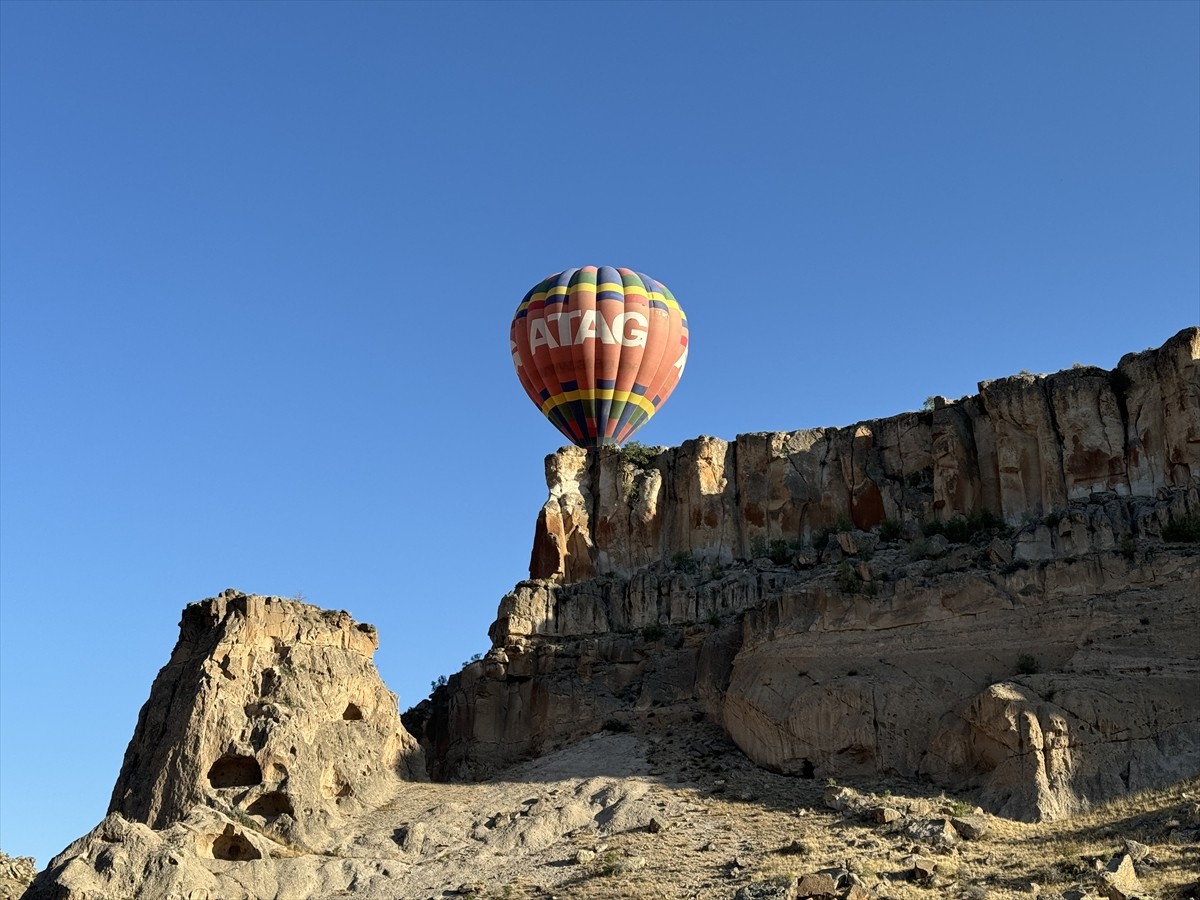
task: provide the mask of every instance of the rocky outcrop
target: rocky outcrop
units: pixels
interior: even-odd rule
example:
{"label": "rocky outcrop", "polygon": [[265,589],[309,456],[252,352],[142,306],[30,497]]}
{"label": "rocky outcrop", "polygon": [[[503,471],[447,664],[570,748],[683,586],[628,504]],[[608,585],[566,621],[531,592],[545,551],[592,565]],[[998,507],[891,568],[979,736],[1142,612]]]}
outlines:
{"label": "rocky outcrop", "polygon": [[603,574],[627,577],[647,565],[687,554],[702,562],[725,564],[764,553],[774,543],[805,545],[821,530],[843,524],[870,531],[885,522],[943,522],[988,511],[1013,526],[1098,496],[1151,497],[1161,489],[1189,489],[1200,476],[1200,328],[1188,328],[1157,349],[1126,355],[1112,372],[1085,366],[1044,377],[1025,374],[979,384],[980,394],[952,402],[938,397],[930,410],[838,428],[740,435],[732,442],[706,436],[660,452],[647,464],[631,463],[631,454],[564,449],[546,460],[550,496],[537,519],[530,578],[573,584]]}
{"label": "rocky outcrop", "polygon": [[36,873],[36,863],[32,857],[11,857],[0,851],[0,900],[15,900],[23,894]]}
{"label": "rocky outcrop", "polygon": [[141,712],[114,790],[109,811],[156,829],[184,820],[196,805],[259,817],[292,844],[320,848],[345,818],[391,794],[397,779],[424,777],[420,748],[400,723],[395,696],[383,685],[372,660],[379,641],[373,626],[354,622],[348,613],[326,611],[298,602],[231,591],[185,608],[179,640]]}
{"label": "rocky outcrop", "polygon": [[[29,897],[121,896],[188,897],[190,890],[215,890],[214,896],[228,896],[219,888],[224,864],[329,851],[342,841],[351,821],[391,799],[403,781],[426,778],[421,749],[401,724],[394,695],[384,686],[372,661],[379,640],[373,626],[354,622],[348,613],[326,611],[292,600],[228,591],[185,608],[177,645],[155,681],[129,744],[105,822],[53,860],[31,888]],[[149,871],[127,872],[125,863],[133,858]]]}
{"label": "rocky outcrop", "polygon": [[538,518],[529,580],[502,599],[489,651],[408,716],[428,749],[434,778],[484,777],[511,761],[672,704],[695,703],[723,727],[747,755],[769,769],[812,777],[888,774],[924,777],[953,790],[971,790],[991,811],[1027,820],[1060,818],[1101,800],[1200,774],[1200,671],[1194,623],[1200,619],[1198,545],[1163,539],[1200,524],[1200,329],[1191,328],[1154,350],[1125,356],[1113,372],[1082,367],[1046,377],[1023,375],[982,384],[976,397],[847,428],[698,439],[668,450],[585,453],[568,447],[546,460],[550,497]]}
{"label": "rocky outcrop", "polygon": [[[938,561],[904,565],[907,573],[870,594],[821,587],[772,600],[745,614],[743,647],[735,659],[722,720],[737,744],[756,761],[777,771],[843,779],[879,773],[917,775],[955,792],[976,791],[979,802],[993,813],[1024,820],[1058,819],[1102,801],[1200,774],[1200,667],[1196,660],[1194,624],[1200,616],[1200,555],[1155,550],[1139,561],[1102,551],[1013,571],[938,571]],[[876,572],[887,572],[887,550],[871,560]]]}

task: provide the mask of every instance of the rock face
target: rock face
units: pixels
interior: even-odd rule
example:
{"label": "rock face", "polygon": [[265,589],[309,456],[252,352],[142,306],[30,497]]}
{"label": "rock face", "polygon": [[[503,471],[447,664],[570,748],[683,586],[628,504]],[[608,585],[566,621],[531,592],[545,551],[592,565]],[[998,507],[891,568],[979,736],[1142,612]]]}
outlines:
{"label": "rock face", "polygon": [[773,770],[811,777],[882,774],[926,777],[951,790],[973,790],[988,809],[1020,820],[1054,819],[1118,795],[1200,774],[1200,674],[1195,623],[1200,620],[1200,547],[1163,539],[1200,524],[1200,330],[1192,327],[1155,350],[1125,356],[1114,372],[1082,367],[1046,377],[1021,375],[980,385],[980,394],[927,411],[835,429],[697,439],[650,457],[566,448],[546,460],[550,497],[538,517],[530,577],[502,600],[486,658],[469,666],[405,719],[426,745],[434,778],[486,777],[502,765],[665,705],[697,702],[752,759]]}
{"label": "rock face", "polygon": [[1188,490],[1200,476],[1200,328],[1184,329],[1159,349],[1125,355],[1113,372],[1085,366],[1048,376],[1019,375],[979,384],[980,394],[952,402],[937,397],[933,410],[839,428],[741,435],[732,443],[706,436],[660,453],[649,466],[633,466],[620,452],[591,453],[568,447],[546,460],[550,497],[539,515],[531,561],[531,579],[574,584],[598,575],[628,577],[653,562],[666,563],[681,553],[711,564],[764,555],[773,542],[808,543],[818,530],[844,524],[871,531],[887,520],[931,522],[990,511],[1012,526],[1100,496],[1151,497],[1163,489]]}
{"label": "rock face", "polygon": [[[82,896],[189,896],[187,889],[218,888],[208,865],[332,850],[342,839],[350,821],[392,798],[402,781],[426,778],[421,749],[401,724],[394,695],[385,688],[372,661],[378,638],[373,626],[355,623],[346,612],[329,612],[295,601],[229,591],[185,608],[178,643],[154,683],[125,756],[105,821],[57,858],[30,889],[29,897]],[[154,875],[126,872],[121,860],[152,860]]]}
{"label": "rock face", "polygon": [[424,777],[420,749],[399,721],[395,697],[381,682],[372,660],[379,641],[373,626],[355,623],[347,613],[330,613],[296,601],[228,592],[185,608],[179,641],[166,667],[161,671],[142,710],[113,793],[109,811],[158,830],[186,818],[195,806],[209,806],[232,815],[240,813],[268,820],[281,837],[296,845],[320,849],[348,817],[392,794],[397,779]]}
{"label": "rock face", "polygon": [[11,857],[0,851],[0,900],[15,900],[23,894],[36,873],[36,863],[32,857]]}

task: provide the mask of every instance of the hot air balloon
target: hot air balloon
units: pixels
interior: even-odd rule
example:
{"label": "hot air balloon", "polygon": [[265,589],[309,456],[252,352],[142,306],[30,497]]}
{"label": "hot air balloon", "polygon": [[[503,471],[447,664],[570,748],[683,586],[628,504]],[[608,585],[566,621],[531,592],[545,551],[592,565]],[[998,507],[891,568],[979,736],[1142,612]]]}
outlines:
{"label": "hot air balloon", "polygon": [[528,396],[557,429],[577,446],[591,448],[624,443],[661,407],[678,382],[689,354],[687,317],[669,290],[658,281],[626,268],[585,266],[550,275],[531,289],[518,306],[511,325],[510,344],[517,375]]}

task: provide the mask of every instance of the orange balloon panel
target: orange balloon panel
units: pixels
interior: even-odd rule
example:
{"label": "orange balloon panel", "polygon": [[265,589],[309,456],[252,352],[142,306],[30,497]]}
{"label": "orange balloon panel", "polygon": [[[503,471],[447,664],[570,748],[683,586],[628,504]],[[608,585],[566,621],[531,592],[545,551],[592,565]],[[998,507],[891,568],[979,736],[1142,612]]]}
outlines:
{"label": "orange balloon panel", "polygon": [[662,283],[629,269],[593,266],[569,269],[545,279],[527,293],[517,309],[510,328],[510,346],[521,387],[544,414],[573,444],[589,448],[625,442],[661,407],[678,382],[688,355],[687,317],[669,290]]}

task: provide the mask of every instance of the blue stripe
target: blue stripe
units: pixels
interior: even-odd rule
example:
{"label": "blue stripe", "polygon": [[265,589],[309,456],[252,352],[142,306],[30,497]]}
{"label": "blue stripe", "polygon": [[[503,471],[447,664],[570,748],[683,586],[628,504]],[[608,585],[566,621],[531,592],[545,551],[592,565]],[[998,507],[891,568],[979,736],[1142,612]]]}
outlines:
{"label": "blue stripe", "polygon": [[652,308],[661,309],[667,312],[669,309],[668,305],[664,301],[651,299],[650,305]]}
{"label": "blue stripe", "polygon": [[641,396],[644,396],[648,386],[635,383],[632,390],[633,394]]}
{"label": "blue stripe", "polygon": [[567,392],[574,391],[578,389],[577,381],[571,380],[573,381],[565,381],[561,383],[561,388],[563,392]]}
{"label": "blue stripe", "polygon": [[637,405],[626,401],[623,407],[620,414],[617,425],[614,431],[614,435],[619,435],[623,429],[630,421],[636,413],[641,411]]}
{"label": "blue stripe", "polygon": [[645,410],[638,408],[634,414],[630,418],[629,423],[632,427],[630,436],[638,430],[648,420],[649,415]]}
{"label": "blue stripe", "polygon": [[549,399],[551,395],[549,391],[545,389],[540,391],[539,396],[543,402]]}
{"label": "blue stripe", "polygon": [[596,386],[599,389],[604,389],[608,390],[615,389],[616,381],[615,379],[611,380],[597,379]]}
{"label": "blue stripe", "polygon": [[611,291],[602,291],[597,293],[596,297],[597,301],[606,300],[624,300],[624,296],[623,292]]}

